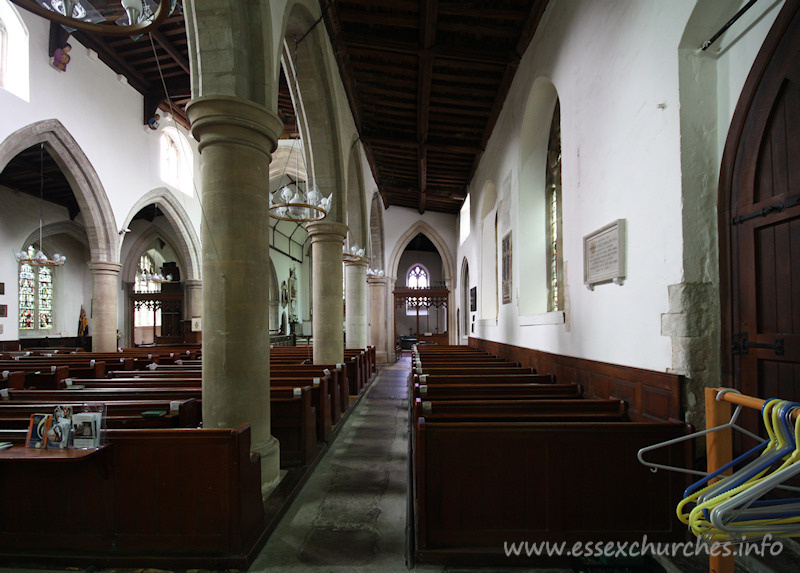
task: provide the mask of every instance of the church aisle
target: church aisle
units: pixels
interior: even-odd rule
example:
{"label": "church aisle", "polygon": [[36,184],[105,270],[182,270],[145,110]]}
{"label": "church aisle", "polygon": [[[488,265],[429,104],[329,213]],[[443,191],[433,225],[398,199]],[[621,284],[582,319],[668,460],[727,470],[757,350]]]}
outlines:
{"label": "church aisle", "polygon": [[408,471],[408,444],[407,379],[411,360],[407,358],[382,369],[347,421],[329,451],[321,461],[259,556],[250,568],[250,572],[283,571],[407,571],[405,559]]}

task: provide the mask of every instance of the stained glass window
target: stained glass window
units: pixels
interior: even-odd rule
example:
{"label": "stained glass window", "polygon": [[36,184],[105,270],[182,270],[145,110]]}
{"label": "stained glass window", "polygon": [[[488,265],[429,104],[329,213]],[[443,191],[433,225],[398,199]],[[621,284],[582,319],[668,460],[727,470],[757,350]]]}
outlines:
{"label": "stained glass window", "polygon": [[[31,330],[40,329],[45,330],[53,328],[53,297],[54,293],[53,270],[48,267],[38,267],[38,271],[33,265],[22,263],[19,269],[19,330]],[[34,246],[29,246],[28,253],[32,257],[35,252]]]}
{"label": "stained glass window", "polygon": [[561,214],[561,168],[560,107],[558,102],[556,102],[548,144],[546,179],[548,220],[547,242],[548,246],[548,285],[549,289],[548,306],[549,311],[563,310],[563,299],[561,291],[563,268]]}
{"label": "stained glass window", "polygon": [[[407,275],[407,286],[411,288],[425,289],[430,287],[428,271],[422,265],[416,264],[412,266]],[[419,299],[415,298],[409,299],[407,306],[407,315],[422,315],[427,315],[428,311],[426,304],[428,297],[420,297]]]}
{"label": "stained glass window", "polygon": [[52,314],[53,308],[53,277],[52,270],[47,267],[40,267],[38,274],[38,329],[51,329],[53,326],[53,318]]}
{"label": "stained glass window", "polygon": [[19,275],[19,318],[20,322],[19,327],[22,330],[35,329],[34,317],[35,313],[35,295],[36,291],[35,280],[36,278],[32,266],[28,264],[21,264]]}
{"label": "stained glass window", "polygon": [[426,269],[419,265],[414,265],[408,273],[407,282],[407,286],[413,288],[429,288],[428,274]]}

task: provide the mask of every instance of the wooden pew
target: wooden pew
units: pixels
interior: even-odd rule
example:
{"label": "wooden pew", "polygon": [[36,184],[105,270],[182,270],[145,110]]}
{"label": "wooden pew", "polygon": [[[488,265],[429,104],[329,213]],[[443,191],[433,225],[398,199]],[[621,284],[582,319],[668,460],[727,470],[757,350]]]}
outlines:
{"label": "wooden pew", "polygon": [[506,369],[501,370],[496,370],[491,373],[477,375],[463,374],[458,375],[444,374],[425,374],[421,375],[413,374],[413,381],[423,384],[431,385],[446,384],[459,384],[492,385],[496,383],[535,383],[540,384],[555,385],[556,381],[554,375],[522,374],[506,374]]}
{"label": "wooden pew", "polygon": [[414,384],[414,396],[423,400],[475,400],[479,399],[488,400],[515,399],[582,399],[582,387],[577,384],[565,384],[561,385],[551,384],[493,382],[489,384],[432,384],[426,385]]}
{"label": "wooden pew", "polygon": [[[322,442],[326,442],[330,436],[332,431],[331,406],[330,394],[328,388],[329,376],[313,377],[310,388],[311,398],[311,403],[316,412],[316,431],[317,441]],[[308,378],[290,377],[279,377],[271,376],[270,381],[270,387],[271,391],[276,388],[301,388],[308,385]]]}
{"label": "wooden pew", "polygon": [[[299,387],[271,387],[270,392],[271,418],[271,432],[281,443],[281,462],[283,467],[307,464],[316,454],[317,431],[316,412],[311,403],[311,386]],[[148,403],[157,405],[146,409],[169,409],[169,402],[179,400],[193,400],[199,404],[202,399],[201,387],[148,387],[144,386],[135,388],[95,388],[91,389],[42,391],[8,390],[9,402],[46,404],[100,402],[106,403],[110,415],[115,415],[130,416],[129,411],[123,408],[141,403]],[[197,420],[192,424],[196,427],[199,423],[200,413],[199,406]],[[142,409],[134,413],[140,416]]]}
{"label": "wooden pew", "polygon": [[[96,451],[66,453],[85,457],[67,462],[51,459],[54,451],[34,453],[40,460],[20,461],[12,458],[11,450],[0,453],[0,506],[3,518],[0,522],[0,552],[6,561],[15,555],[27,554],[65,556],[95,554],[98,560],[157,561],[163,566],[171,560],[187,566],[186,555],[193,555],[195,568],[199,562],[214,568],[246,568],[249,554],[262,530],[264,514],[260,488],[261,472],[259,455],[250,453],[250,426],[244,425],[235,429],[108,430],[109,447]],[[42,536],[53,524],[43,524],[42,518],[52,513],[54,507],[67,521],[43,547]],[[54,474],[59,482],[65,487],[55,487]]]}
{"label": "wooden pew", "polygon": [[[108,428],[133,428],[172,427],[195,428],[199,426],[201,415],[199,402],[194,398],[179,400],[158,399],[140,400],[120,400],[106,403],[106,424]],[[47,400],[43,396],[42,400],[18,401],[0,401],[0,427],[8,429],[20,429],[28,427],[31,414],[38,413],[51,413],[57,405],[72,406],[75,412],[82,411],[87,402],[70,399]],[[142,412],[164,411],[166,415],[158,417],[144,417]],[[176,410],[171,409],[173,405],[177,406]]]}
{"label": "wooden pew", "polygon": [[[525,556],[509,558],[504,552],[504,542],[566,542],[568,548],[575,542],[591,540],[641,542],[643,534],[653,541],[682,541],[685,529],[674,516],[674,499],[680,499],[686,478],[671,472],[653,473],[637,462],[636,453],[641,447],[683,435],[686,429],[681,424],[618,422],[563,422],[539,423],[462,421],[457,423],[432,421],[425,417],[415,420],[413,443],[413,484],[415,504],[416,559],[421,563],[488,565],[554,565],[552,559],[546,563]],[[678,444],[663,452],[659,462],[683,466],[687,457],[686,444]]]}
{"label": "wooden pew", "polygon": [[72,357],[68,358],[64,357],[42,359],[38,358],[27,358],[16,360],[0,360],[0,371],[16,369],[21,369],[26,371],[39,370],[46,371],[54,367],[65,366],[68,368],[68,377],[101,377],[105,376],[105,362],[92,359],[85,359],[81,357]]}
{"label": "wooden pew", "polygon": [[295,388],[271,388],[271,433],[280,443],[280,449],[281,467],[292,467],[306,465],[312,461],[317,452],[315,412],[311,404],[310,386],[301,389]]}
{"label": "wooden pew", "polygon": [[543,421],[558,420],[581,421],[627,421],[627,404],[621,400],[587,399],[500,400],[424,400],[417,398],[414,405],[414,417],[424,417],[431,421]]}

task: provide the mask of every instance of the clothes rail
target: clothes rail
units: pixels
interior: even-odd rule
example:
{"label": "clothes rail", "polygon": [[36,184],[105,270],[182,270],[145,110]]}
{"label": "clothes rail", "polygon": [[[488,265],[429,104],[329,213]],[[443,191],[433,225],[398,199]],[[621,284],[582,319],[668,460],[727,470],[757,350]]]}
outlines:
{"label": "clothes rail", "polygon": [[[735,390],[727,388],[705,388],[705,399],[706,428],[713,428],[727,423],[731,417],[731,405],[734,404],[760,411],[766,400],[755,397],[744,395]],[[733,458],[732,433],[729,428],[716,433],[708,434],[706,439],[707,469],[709,473],[713,472],[730,462]],[[734,573],[735,561],[733,555],[709,555],[709,569],[711,573]],[[800,412],[796,410],[792,415],[795,420]]]}

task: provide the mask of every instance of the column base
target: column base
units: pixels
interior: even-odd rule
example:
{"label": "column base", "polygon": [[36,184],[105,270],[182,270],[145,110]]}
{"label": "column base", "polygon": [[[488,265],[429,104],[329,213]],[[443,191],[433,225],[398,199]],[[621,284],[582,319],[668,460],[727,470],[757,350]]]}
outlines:
{"label": "column base", "polygon": [[279,441],[271,435],[265,442],[252,445],[251,451],[260,455],[261,467],[261,485],[262,499],[266,499],[267,496],[271,491],[280,481],[280,448]]}

